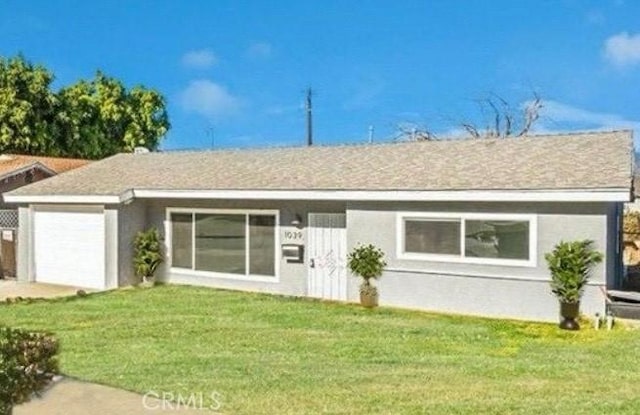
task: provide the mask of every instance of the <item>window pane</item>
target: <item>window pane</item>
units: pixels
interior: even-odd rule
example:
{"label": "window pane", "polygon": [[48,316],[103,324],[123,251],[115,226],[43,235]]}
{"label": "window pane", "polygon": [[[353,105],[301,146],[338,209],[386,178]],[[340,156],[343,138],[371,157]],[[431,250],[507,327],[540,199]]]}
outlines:
{"label": "window pane", "polygon": [[460,255],[460,235],[461,225],[460,220],[414,220],[405,220],[405,252],[453,255]]}
{"label": "window pane", "polygon": [[466,220],[465,225],[466,232],[465,241],[465,256],[470,257],[495,258],[529,260],[529,221],[518,221]]}
{"label": "window pane", "polygon": [[275,217],[264,215],[249,215],[249,246],[250,274],[273,276],[275,275]]}
{"label": "window pane", "polygon": [[245,228],[246,224],[244,215],[210,214],[196,214],[195,265],[196,270],[210,271],[226,273],[245,274]]}
{"label": "window pane", "polygon": [[189,213],[171,213],[171,249],[171,267],[192,268],[192,215]]}

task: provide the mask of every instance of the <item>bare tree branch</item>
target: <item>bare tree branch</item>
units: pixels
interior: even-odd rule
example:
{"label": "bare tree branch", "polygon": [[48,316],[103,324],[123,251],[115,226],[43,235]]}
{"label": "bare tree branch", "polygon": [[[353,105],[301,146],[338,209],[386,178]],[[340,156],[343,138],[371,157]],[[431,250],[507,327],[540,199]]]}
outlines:
{"label": "bare tree branch", "polygon": [[507,101],[497,94],[493,93],[494,97],[499,100],[502,107],[502,112],[504,119],[504,124],[503,137],[507,137],[511,136],[514,117],[511,111],[511,109]]}
{"label": "bare tree branch", "polygon": [[396,127],[398,132],[394,138],[393,137],[394,141],[431,141],[437,139],[437,135],[428,129],[424,127],[415,125],[409,126],[402,124],[398,124]]}
{"label": "bare tree branch", "polygon": [[[472,139],[520,137],[525,136],[530,133],[533,126],[539,119],[541,110],[544,106],[541,97],[534,91],[532,100],[526,103],[523,108],[518,107],[517,112],[512,108],[506,100],[496,93],[490,93],[488,97],[474,100],[484,119],[483,124],[487,122],[485,127],[481,128],[472,122],[464,121],[457,122],[449,116],[449,122],[459,125]],[[398,133],[393,140],[414,141],[426,141],[439,139],[436,135],[430,130],[414,123],[397,124]]]}
{"label": "bare tree branch", "polygon": [[524,121],[523,128],[517,136],[520,137],[526,135],[530,130],[533,124],[538,120],[540,115],[540,111],[543,106],[542,101],[538,94],[534,92],[534,101],[527,105],[524,110]]}
{"label": "bare tree branch", "polygon": [[494,113],[494,130],[492,135],[490,130],[488,135],[491,136],[500,137],[501,135],[501,113],[500,111],[494,103],[492,99],[488,98],[487,101],[488,104],[492,109]]}
{"label": "bare tree branch", "polygon": [[474,139],[478,139],[482,137],[478,130],[474,125],[467,123],[461,123],[461,125]]}

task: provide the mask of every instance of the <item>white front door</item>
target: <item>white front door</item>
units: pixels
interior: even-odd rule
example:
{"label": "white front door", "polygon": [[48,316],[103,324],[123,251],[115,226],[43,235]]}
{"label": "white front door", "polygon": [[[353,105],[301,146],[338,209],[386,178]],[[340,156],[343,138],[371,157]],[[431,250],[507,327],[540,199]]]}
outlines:
{"label": "white front door", "polygon": [[310,213],[308,217],[309,224],[307,238],[308,260],[308,295],[312,297],[335,300],[347,301],[346,238],[346,215],[329,213]]}
{"label": "white front door", "polygon": [[105,218],[101,208],[68,208],[49,208],[33,211],[33,222],[34,273],[36,282],[74,286],[98,289],[104,289],[106,285],[105,274]]}

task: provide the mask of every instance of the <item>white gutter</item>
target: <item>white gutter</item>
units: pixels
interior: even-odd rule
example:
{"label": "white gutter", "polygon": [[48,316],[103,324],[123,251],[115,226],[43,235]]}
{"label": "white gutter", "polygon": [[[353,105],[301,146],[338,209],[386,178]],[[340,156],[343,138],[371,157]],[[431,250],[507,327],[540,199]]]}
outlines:
{"label": "white gutter", "polygon": [[207,199],[282,200],[321,200],[344,201],[483,201],[487,202],[510,201],[530,201],[534,202],[545,201],[562,202],[579,201],[583,202],[600,201],[614,201],[625,202],[630,200],[631,194],[629,189],[568,190],[556,191],[521,190],[515,191],[475,191],[471,190],[451,191],[416,191],[396,190],[374,191],[346,190],[147,190],[141,189],[132,191],[135,198]]}
{"label": "white gutter", "polygon": [[59,204],[118,204],[123,201],[120,196],[104,195],[18,195],[4,194],[3,198],[6,203],[36,203]]}
{"label": "white gutter", "polygon": [[4,194],[4,200],[8,203],[59,203],[82,204],[114,204],[125,203],[135,199],[156,199],[160,198],[183,199],[222,199],[245,200],[301,200],[310,201],[317,200],[340,201],[401,201],[476,202],[627,202],[631,200],[631,193],[629,189],[617,189],[567,190],[541,190],[492,191],[486,190],[434,191],[386,190],[382,191],[346,190],[144,190],[128,190],[119,195],[20,195]]}

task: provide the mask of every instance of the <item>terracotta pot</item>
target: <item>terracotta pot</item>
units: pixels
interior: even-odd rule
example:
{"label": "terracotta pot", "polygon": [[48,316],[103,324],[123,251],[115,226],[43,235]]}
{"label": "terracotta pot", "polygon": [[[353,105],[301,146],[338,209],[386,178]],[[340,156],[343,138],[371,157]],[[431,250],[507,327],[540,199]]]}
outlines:
{"label": "terracotta pot", "polygon": [[560,313],[562,320],[559,325],[560,329],[571,330],[579,330],[580,328],[579,324],[577,320],[579,313],[580,302],[572,303],[560,302],[560,303]]}
{"label": "terracotta pot", "polygon": [[369,308],[373,308],[378,306],[378,294],[365,293],[361,292],[360,295],[360,301],[362,306]]}

